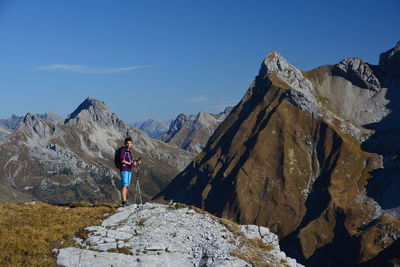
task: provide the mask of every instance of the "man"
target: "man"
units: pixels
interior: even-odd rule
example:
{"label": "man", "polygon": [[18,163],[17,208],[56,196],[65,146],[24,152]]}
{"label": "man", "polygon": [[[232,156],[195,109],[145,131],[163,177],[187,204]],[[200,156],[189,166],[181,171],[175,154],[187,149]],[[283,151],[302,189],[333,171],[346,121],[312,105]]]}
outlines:
{"label": "man", "polygon": [[132,166],[140,165],[141,161],[140,160],[138,161],[134,160],[132,155],[131,150],[133,144],[132,139],[131,137],[126,137],[124,141],[125,147],[120,148],[119,158],[122,166],[120,170],[122,186],[121,194],[122,202],[122,206],[126,206],[128,205],[127,198],[128,188],[130,185],[132,174]]}

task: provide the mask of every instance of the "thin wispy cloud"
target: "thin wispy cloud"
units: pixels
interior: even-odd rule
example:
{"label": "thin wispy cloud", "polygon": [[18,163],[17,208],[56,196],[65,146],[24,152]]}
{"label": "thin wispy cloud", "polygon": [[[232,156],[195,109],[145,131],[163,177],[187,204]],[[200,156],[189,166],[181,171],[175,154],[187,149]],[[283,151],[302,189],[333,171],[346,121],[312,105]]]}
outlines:
{"label": "thin wispy cloud", "polygon": [[206,97],[196,97],[198,98],[194,98],[186,99],[185,102],[190,103],[194,103],[207,102],[208,100],[208,98]]}
{"label": "thin wispy cloud", "polygon": [[107,68],[79,65],[57,64],[52,64],[54,65],[40,66],[36,67],[32,70],[37,71],[60,71],[80,73],[89,74],[110,74],[131,71],[137,69],[153,67],[150,65],[139,65],[123,67],[105,67]]}

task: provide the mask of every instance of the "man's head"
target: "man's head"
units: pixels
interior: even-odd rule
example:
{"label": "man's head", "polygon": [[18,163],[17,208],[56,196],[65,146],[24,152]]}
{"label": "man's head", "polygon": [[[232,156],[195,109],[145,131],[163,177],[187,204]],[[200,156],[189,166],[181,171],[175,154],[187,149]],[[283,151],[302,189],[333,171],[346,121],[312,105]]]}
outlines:
{"label": "man's head", "polygon": [[130,137],[126,137],[124,141],[125,146],[129,149],[131,149],[133,142],[132,143],[132,138]]}

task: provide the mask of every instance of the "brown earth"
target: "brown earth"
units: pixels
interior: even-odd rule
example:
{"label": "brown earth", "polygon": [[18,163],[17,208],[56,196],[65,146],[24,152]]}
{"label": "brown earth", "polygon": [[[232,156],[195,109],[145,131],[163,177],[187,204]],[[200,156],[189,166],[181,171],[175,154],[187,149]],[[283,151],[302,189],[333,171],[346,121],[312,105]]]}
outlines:
{"label": "brown earth", "polygon": [[[379,155],[361,150],[361,142],[341,131],[341,121],[327,114],[331,111],[325,107],[318,118],[290,103],[285,96],[290,87],[284,81],[273,74],[265,75],[261,71],[242,100],[214,133],[203,152],[159,194],[155,196],[154,201],[171,200],[197,206],[217,216],[234,220],[241,224],[256,224],[268,227],[281,238],[282,249],[289,255],[308,265],[320,266],[324,265],[341,266],[367,262],[395,244],[394,239],[389,238],[384,242],[379,242],[379,237],[388,229],[379,225],[399,225],[399,220],[379,218],[379,223],[374,221],[379,210],[376,203],[365,194],[365,187],[371,177],[370,172],[379,167]],[[315,84],[316,96],[320,102],[334,103],[318,93],[318,85],[323,84],[325,77],[331,77],[330,86],[335,89],[335,81],[343,82],[343,77],[333,77],[332,66],[325,66],[303,74]],[[383,255],[380,262],[386,262],[389,258]],[[327,105],[331,110],[335,107]]]}

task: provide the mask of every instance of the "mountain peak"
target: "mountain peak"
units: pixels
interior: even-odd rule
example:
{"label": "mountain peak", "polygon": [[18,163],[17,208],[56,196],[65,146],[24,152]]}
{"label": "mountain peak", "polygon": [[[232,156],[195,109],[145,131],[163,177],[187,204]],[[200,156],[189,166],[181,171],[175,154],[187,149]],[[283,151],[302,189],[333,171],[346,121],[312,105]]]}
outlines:
{"label": "mountain peak", "polygon": [[43,144],[42,141],[47,139],[49,136],[49,130],[46,123],[43,119],[42,120],[39,114],[37,114],[27,113],[23,118],[21,122],[18,126],[18,130],[19,130],[30,136],[35,136],[39,137],[40,143]]}
{"label": "mountain peak", "polygon": [[288,87],[301,92],[305,95],[312,95],[313,87],[310,81],[304,78],[301,71],[292,65],[287,62],[287,60],[276,51],[272,51],[268,55],[263,62],[262,71],[265,71],[268,76],[275,76],[288,85]]}
{"label": "mountain peak", "polygon": [[388,73],[396,76],[400,76],[400,41],[398,41],[395,47],[385,52],[380,55],[379,65]]}
{"label": "mountain peak", "polygon": [[277,51],[271,51],[264,60],[264,65],[266,68],[268,74],[275,72],[279,72],[284,70],[285,69],[289,68],[289,66],[295,68],[289,64],[284,57],[280,55]]}
{"label": "mountain peak", "polygon": [[77,124],[81,123],[82,121],[87,122],[95,122],[101,124],[110,125],[114,125],[118,126],[123,122],[113,113],[109,109],[107,105],[103,101],[90,97],[86,98],[67,118],[64,123],[68,124],[72,123]]}
{"label": "mountain peak", "polygon": [[76,112],[78,113],[82,111],[83,110],[89,110],[90,108],[95,109],[100,109],[107,110],[108,108],[106,104],[102,101],[91,97],[88,97],[83,101],[71,115],[72,115]]}
{"label": "mountain peak", "polygon": [[41,120],[36,114],[28,113],[27,113],[22,120],[23,123],[27,125],[31,125],[31,126],[35,124],[39,121]]}
{"label": "mountain peak", "polygon": [[344,59],[337,64],[336,68],[344,74],[347,79],[352,80],[356,79],[358,83],[362,87],[366,87],[371,89],[375,91],[380,91],[381,85],[378,79],[375,75],[369,64],[360,58],[356,57],[350,58]]}
{"label": "mountain peak", "polygon": [[313,86],[310,80],[305,78],[300,70],[287,62],[287,60],[276,51],[272,51],[263,61],[259,74],[263,78],[267,78],[273,83],[286,90],[285,98],[290,102],[304,110],[310,113],[314,116],[318,116],[319,102],[315,99]]}

